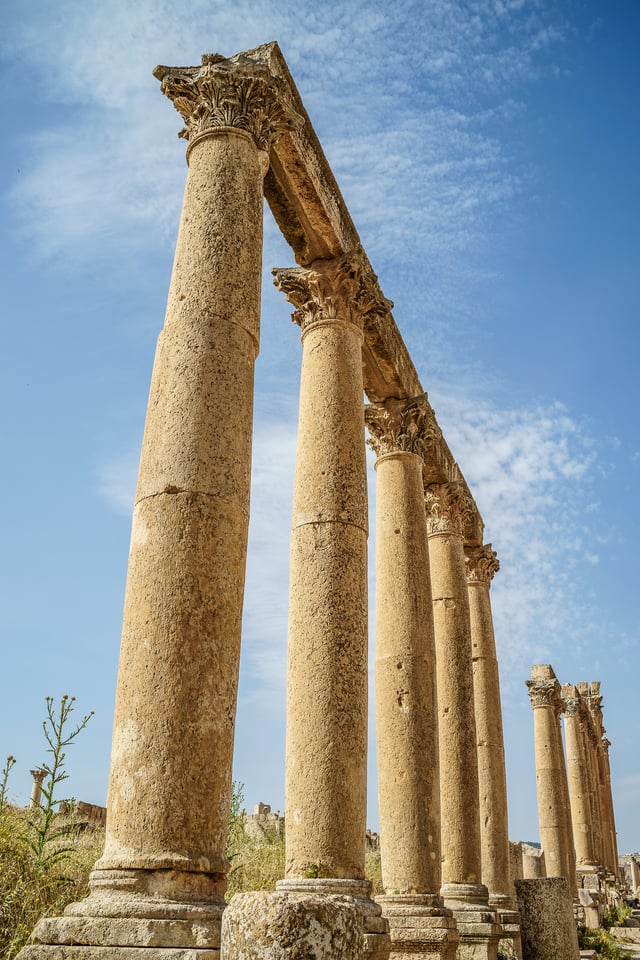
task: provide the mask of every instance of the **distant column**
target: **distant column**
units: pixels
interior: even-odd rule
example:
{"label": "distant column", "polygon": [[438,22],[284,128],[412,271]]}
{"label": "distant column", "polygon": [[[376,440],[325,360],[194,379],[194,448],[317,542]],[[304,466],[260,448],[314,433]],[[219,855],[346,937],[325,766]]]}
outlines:
{"label": "distant column", "polygon": [[560,685],[550,664],[532,666],[532,679],[526,681],[533,709],[535,758],[540,840],[545,856],[547,877],[567,877],[573,896],[576,892],[575,871],[572,870],[569,846],[572,842],[568,803],[567,777],[559,718],[561,706]]}
{"label": "distant column", "polygon": [[376,722],[382,875],[385,895],[376,897],[390,923],[393,957],[455,958],[458,937],[452,913],[444,907],[440,894],[441,878],[440,810],[433,621],[427,531],[424,503],[422,451],[428,439],[440,434],[425,395],[404,401],[394,400],[366,407],[366,421],[376,455]]}
{"label": "distant column", "polygon": [[584,749],[583,718],[586,707],[573,684],[563,684],[562,689],[562,697],[564,705],[568,781],[577,870],[584,874],[598,872],[593,847],[593,835],[589,794],[588,764]]}
{"label": "distant column", "polygon": [[47,775],[47,771],[42,769],[37,769],[29,771],[33,779],[30,801],[30,805],[32,808],[36,808],[40,806],[43,782]]}
{"label": "distant column", "polygon": [[274,270],[276,285],[296,308],[292,318],[301,325],[303,349],[291,548],[287,697],[286,786],[286,878],[278,886],[279,892],[353,895],[360,901],[364,915],[376,921],[364,927],[368,952],[389,949],[388,934],[378,929],[370,882],[365,880],[368,654],[367,611],[367,546],[368,526],[362,366],[363,323],[365,312],[382,308],[374,277],[360,250],[333,260],[315,261],[311,267]]}
{"label": "distant column", "polygon": [[469,601],[463,545],[465,511],[472,509],[461,483],[429,484],[425,490],[434,618],[441,783],[442,846],[442,893],[445,904],[453,910],[461,936],[459,957],[495,957],[501,930],[494,913],[489,907],[489,893],[482,879],[477,746],[475,720]]}
{"label": "distant column", "polygon": [[578,693],[586,707],[583,719],[583,743],[588,781],[594,853],[594,857],[601,873],[606,870],[605,863],[606,858],[604,849],[602,816],[597,764],[598,735],[596,731],[593,718],[589,709],[589,684],[581,681],[576,686]]}
{"label": "distant column", "polygon": [[609,808],[609,825],[611,841],[612,861],[613,871],[616,877],[620,877],[620,872],[617,841],[617,834],[615,822],[615,814],[612,790],[609,751],[611,743],[605,736],[602,742],[603,750],[605,785],[605,791],[607,796]]}
{"label": "distant column", "polygon": [[518,914],[514,888],[510,876],[507,793],[499,673],[490,600],[490,584],[499,567],[497,555],[488,544],[480,547],[465,546],[465,557],[470,609],[475,714],[477,743],[479,787],[482,882],[488,887],[490,904],[497,909],[502,923],[508,925],[510,936],[518,937]]}

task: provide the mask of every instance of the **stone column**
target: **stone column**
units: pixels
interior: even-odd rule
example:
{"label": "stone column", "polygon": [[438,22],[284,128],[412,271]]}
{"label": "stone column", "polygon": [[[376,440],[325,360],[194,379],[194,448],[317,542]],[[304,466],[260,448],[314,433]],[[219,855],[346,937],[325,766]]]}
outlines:
{"label": "stone column", "polygon": [[619,860],[617,842],[617,834],[615,822],[615,814],[612,791],[610,766],[609,749],[611,743],[605,736],[602,741],[605,784],[605,792],[607,797],[609,809],[609,823],[611,842],[611,850],[613,871],[616,877],[620,876]]}
{"label": "stone column", "polygon": [[564,707],[568,781],[574,841],[578,871],[583,874],[597,873],[597,866],[593,849],[593,835],[590,810],[587,759],[584,752],[584,739],[582,729],[586,707],[579,695],[575,685],[565,683],[562,687],[562,696]]}
{"label": "stone column", "polygon": [[570,822],[567,818],[568,802],[565,797],[566,772],[559,719],[560,704],[560,685],[550,665],[543,664],[532,667],[532,679],[527,681],[534,717],[534,737],[539,824],[541,845],[545,855],[546,873],[548,877],[562,876],[567,878],[573,895],[575,895],[575,873],[572,869],[569,847],[572,843]]}
{"label": "stone column", "polygon": [[582,699],[587,708],[583,716],[583,744],[589,791],[589,804],[591,817],[594,853],[594,857],[601,874],[605,874],[605,859],[602,832],[602,815],[600,807],[600,798],[596,765],[596,756],[598,745],[598,738],[589,707],[589,688],[587,682],[579,682],[576,686],[579,695]]}
{"label": "stone column", "polygon": [[37,809],[40,805],[43,783],[48,771],[41,769],[30,770],[33,780],[30,798],[30,807]]}
{"label": "stone column", "polygon": [[489,908],[488,891],[482,880],[477,748],[474,702],[469,602],[463,545],[465,511],[471,509],[461,483],[429,484],[425,492],[434,617],[441,782],[442,850],[442,893],[445,905],[453,910],[461,936],[459,957],[495,958],[501,930],[494,911]]}
{"label": "stone column", "polygon": [[490,601],[490,584],[499,567],[496,554],[489,544],[479,547],[465,546],[465,555],[470,611],[475,715],[478,761],[482,882],[488,887],[490,904],[496,909],[507,934],[518,939],[518,915],[514,888],[510,877],[507,793],[499,673]]}
{"label": "stone column", "polygon": [[[35,941],[82,946],[54,948],[56,960],[79,953],[123,960],[148,947],[155,958],[195,955],[218,956],[227,867],[225,844],[229,804],[249,507],[254,363],[258,351],[261,281],[263,182],[270,145],[290,123],[266,68],[246,60],[239,64],[215,56],[203,57],[202,67],[158,67],[153,73],[186,122],[188,172],[164,328],[158,342],[144,436],[132,530],[114,724],[105,849],[92,874],[90,898],[68,909],[69,916],[41,923],[34,934]],[[29,947],[29,958],[47,949]]]}
{"label": "stone column", "polygon": [[301,325],[303,350],[291,545],[287,699],[286,785],[286,879],[277,885],[280,892],[355,896],[365,916],[366,954],[389,952],[388,928],[370,897],[370,882],[365,879],[368,658],[367,603],[367,549],[368,523],[362,367],[363,322],[366,312],[386,307],[364,254],[359,250],[334,260],[313,262],[312,267],[274,270],[276,285],[296,308],[292,318]]}
{"label": "stone column", "polygon": [[377,898],[390,925],[393,958],[454,958],[459,938],[451,912],[444,907],[440,894],[441,878],[440,810],[433,618],[423,480],[423,451],[426,441],[441,436],[426,395],[403,401],[393,400],[366,408],[366,422],[372,438],[369,442],[376,453],[376,722],[382,874],[385,896]]}

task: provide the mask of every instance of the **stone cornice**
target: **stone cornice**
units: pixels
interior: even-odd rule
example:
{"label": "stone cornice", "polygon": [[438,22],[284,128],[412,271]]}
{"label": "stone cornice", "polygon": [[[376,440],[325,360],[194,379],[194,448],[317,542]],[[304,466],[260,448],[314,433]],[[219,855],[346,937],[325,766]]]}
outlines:
{"label": "stone cornice", "polygon": [[[344,255],[360,246],[360,239],[338,185],[278,44],[271,42],[225,59],[214,55],[207,58],[210,67],[242,77],[255,76],[275,85],[271,88],[280,106],[287,105],[283,124],[278,116],[271,118],[276,137],[272,138],[269,126],[269,167],[264,180],[265,197],[285,240],[291,247],[297,264],[305,268],[320,260],[330,260]],[[391,305],[378,286],[375,300],[386,305],[383,311],[369,311],[364,317],[362,357],[364,389],[370,403],[382,403],[389,399],[403,400],[421,396],[424,390],[391,311]],[[425,481],[429,483],[457,482],[466,488],[469,501],[473,502],[463,474],[445,440],[443,436],[429,451],[424,468]],[[483,541],[483,523],[476,505],[467,517],[464,536],[466,544],[480,546]],[[159,67],[154,73],[162,82],[170,74],[179,74],[179,85],[185,82],[185,73],[200,71],[198,67],[177,68]]]}
{"label": "stone cornice", "polygon": [[464,485],[457,482],[441,484],[428,484],[425,489],[425,502],[428,534],[447,533],[452,533],[464,538],[466,526],[469,516],[473,511],[474,505]]}
{"label": "stone cornice", "polygon": [[497,557],[497,553],[493,550],[491,544],[487,544],[480,547],[465,547],[465,560],[467,579],[468,583],[479,582],[490,584],[496,572],[501,568]]}
{"label": "stone cornice", "polygon": [[178,134],[192,143],[199,137],[217,128],[229,127],[243,130],[253,138],[258,148],[267,153],[284,132],[301,125],[304,121],[295,112],[287,97],[286,85],[279,78],[272,76],[266,65],[243,54],[230,60],[216,53],[202,56],[202,64],[198,67],[169,67],[160,65],[154,69],[154,76],[161,81],[161,91],[171,100],[185,122],[185,126]]}
{"label": "stone cornice", "polygon": [[531,679],[526,681],[526,683],[533,708],[546,707],[550,707],[557,711],[561,709],[562,705],[560,695],[560,685],[557,679]]}
{"label": "stone cornice", "polygon": [[362,249],[359,248],[349,253],[331,260],[316,261],[309,268],[277,268],[272,271],[275,285],[295,307],[292,318],[304,330],[309,324],[322,320],[337,320],[350,322],[362,329],[366,317],[372,313],[387,310],[388,304],[380,294],[376,278]]}
{"label": "stone cornice", "polygon": [[433,445],[442,439],[442,433],[437,423],[426,393],[420,396],[406,400],[389,399],[383,403],[367,405],[365,409],[365,422],[371,436],[366,442],[378,456],[399,452],[411,452],[424,459]]}

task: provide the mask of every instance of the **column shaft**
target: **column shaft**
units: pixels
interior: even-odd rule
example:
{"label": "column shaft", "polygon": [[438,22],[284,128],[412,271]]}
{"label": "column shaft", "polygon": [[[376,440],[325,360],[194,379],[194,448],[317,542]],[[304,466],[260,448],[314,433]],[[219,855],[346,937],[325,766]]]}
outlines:
{"label": "column shaft", "polygon": [[498,565],[495,555],[489,546],[477,549],[470,548],[466,550],[472,648],[474,698],[478,756],[482,880],[489,889],[490,897],[506,898],[512,906],[514,899],[510,877],[506,779],[499,676],[490,600],[490,581]]}
{"label": "column shaft", "polygon": [[401,452],[383,456],[377,460],[376,525],[376,718],[380,820],[383,880],[386,893],[440,893],[440,809],[435,688],[435,659],[428,551],[421,460],[416,454]]}
{"label": "column shaft", "polygon": [[568,781],[577,868],[583,872],[592,872],[596,869],[593,845],[593,835],[589,797],[588,767],[583,747],[582,714],[585,708],[574,686],[566,683],[563,687],[563,697],[565,708],[565,729]]}
{"label": "column shaft", "polygon": [[575,874],[571,871],[569,849],[569,830],[566,816],[568,804],[566,792],[566,772],[559,720],[560,696],[560,686],[551,667],[547,665],[537,665],[532,668],[532,679],[527,681],[533,709],[535,758],[540,840],[545,856],[547,877],[565,876],[573,889],[575,885]]}
{"label": "column shaft", "polygon": [[356,325],[342,319],[313,322],[303,330],[303,352],[291,550],[287,704],[286,817],[286,877],[316,876],[363,879],[366,818],[367,698],[367,510],[361,346],[363,336]]}
{"label": "column shaft", "polygon": [[139,868],[185,870],[225,876],[225,839],[228,814],[249,505],[254,362],[258,346],[261,270],[262,176],[257,147],[247,134],[230,129],[196,142],[192,149],[165,324],[159,338],[146,423],[132,532],[114,727],[105,854],[98,865],[103,870]]}

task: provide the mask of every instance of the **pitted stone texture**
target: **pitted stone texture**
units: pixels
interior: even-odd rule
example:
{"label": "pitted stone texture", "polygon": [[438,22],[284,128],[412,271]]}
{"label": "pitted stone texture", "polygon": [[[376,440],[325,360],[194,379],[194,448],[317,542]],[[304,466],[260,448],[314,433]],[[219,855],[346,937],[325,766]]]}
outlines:
{"label": "pitted stone texture", "polygon": [[222,928],[222,956],[227,960],[359,960],[363,957],[364,943],[363,917],[354,900],[349,897],[272,892],[236,894],[225,911]]}
{"label": "pitted stone texture", "polygon": [[482,876],[482,881],[489,889],[490,898],[508,898],[507,909],[515,907],[515,897],[510,878],[506,777],[499,677],[490,599],[490,579],[498,565],[490,544],[479,548],[465,550],[466,555],[471,629],[474,700],[477,742]]}
{"label": "pitted stone texture", "polygon": [[440,883],[440,811],[435,674],[435,656],[426,523],[424,508],[421,458],[409,451],[385,454],[376,461],[377,482],[376,505],[376,718],[382,873],[386,893],[438,894]]}
{"label": "pitted stone texture", "polygon": [[442,828],[442,879],[444,884],[481,884],[481,858],[478,773],[468,592],[462,541],[461,536],[450,532],[434,532],[429,537],[429,547],[435,636],[440,766],[442,773],[440,785]]}
{"label": "pitted stone texture", "polygon": [[409,895],[389,895],[376,898],[389,924],[391,940],[390,960],[454,960],[459,939],[455,921],[450,911],[444,909],[439,896]]}
{"label": "pitted stone texture", "polygon": [[159,947],[64,945],[27,944],[19,954],[21,960],[220,960],[220,949],[203,949]]}
{"label": "pitted stone texture", "polygon": [[321,320],[304,327],[298,438],[291,546],[287,701],[286,792],[286,877],[364,878],[366,816],[367,692],[367,511],[361,347],[362,333],[354,323],[341,320]]}
{"label": "pitted stone texture", "polygon": [[560,723],[561,704],[559,683],[551,666],[546,663],[532,666],[531,680],[526,681],[533,708],[537,797],[540,840],[544,851],[547,875],[553,877],[566,877],[576,892],[575,863],[566,770]]}
{"label": "pitted stone texture", "polygon": [[98,944],[104,947],[115,947],[125,945],[152,948],[156,947],[187,948],[218,950],[220,945],[220,926],[222,910],[220,910],[216,921],[212,922],[165,919],[100,917],[102,918],[66,916],[42,919],[34,930],[30,941],[36,943],[75,946]]}
{"label": "pitted stone texture", "polygon": [[552,877],[544,879],[515,881],[516,891],[520,907],[523,960],[579,960],[580,955],[569,884],[565,878]]}

